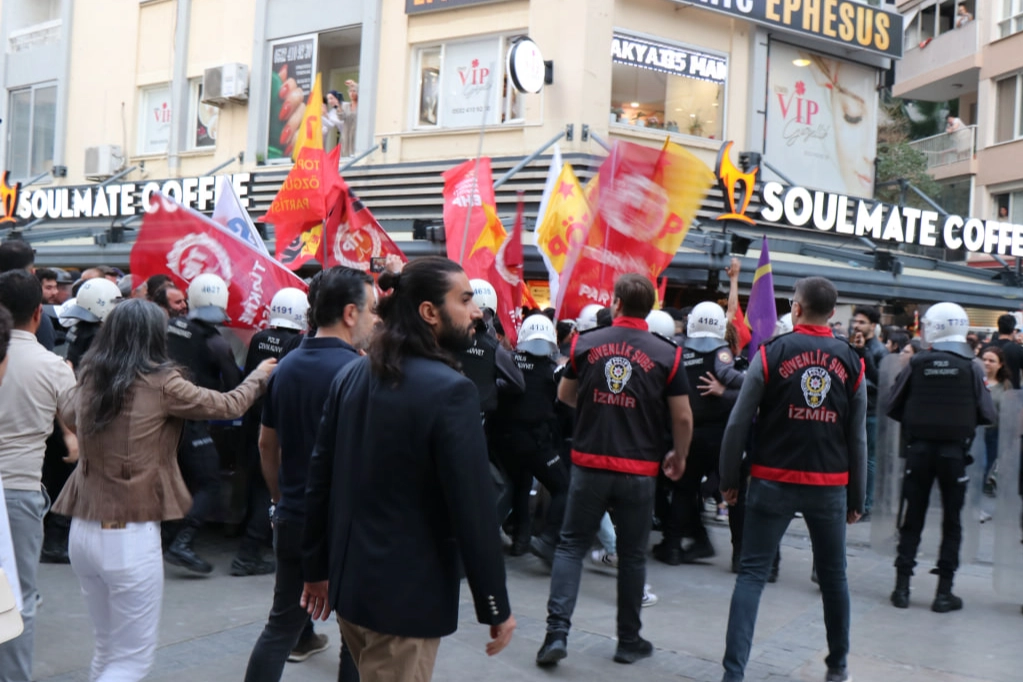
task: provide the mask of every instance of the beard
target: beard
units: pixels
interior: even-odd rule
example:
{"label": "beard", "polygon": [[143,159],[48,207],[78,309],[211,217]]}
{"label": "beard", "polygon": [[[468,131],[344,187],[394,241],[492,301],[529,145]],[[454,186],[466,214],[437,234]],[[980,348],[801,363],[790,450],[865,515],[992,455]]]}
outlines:
{"label": "beard", "polygon": [[459,353],[465,351],[473,345],[473,337],[475,329],[475,324],[471,323],[465,327],[457,327],[444,308],[440,308],[441,327],[438,332],[437,341],[442,348],[453,353]]}

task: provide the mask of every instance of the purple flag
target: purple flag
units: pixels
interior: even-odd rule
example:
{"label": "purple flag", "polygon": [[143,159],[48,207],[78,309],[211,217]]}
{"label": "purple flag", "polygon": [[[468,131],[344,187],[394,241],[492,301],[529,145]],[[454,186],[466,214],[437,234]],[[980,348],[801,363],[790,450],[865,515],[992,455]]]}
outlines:
{"label": "purple flag", "polygon": [[761,251],[751,290],[746,313],[746,323],[751,328],[750,359],[762,344],[774,335],[777,319],[772,269],[766,236],[762,240]]}

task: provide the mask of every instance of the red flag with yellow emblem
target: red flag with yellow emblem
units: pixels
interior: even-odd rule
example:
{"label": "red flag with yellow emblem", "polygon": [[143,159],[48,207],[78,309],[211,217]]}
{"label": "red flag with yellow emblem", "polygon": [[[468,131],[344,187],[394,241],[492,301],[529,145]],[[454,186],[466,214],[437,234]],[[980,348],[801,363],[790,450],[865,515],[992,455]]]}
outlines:
{"label": "red flag with yellow emblem", "polygon": [[370,211],[342,180],[342,192],[325,224],[328,253],[327,262],[328,267],[339,265],[345,266],[372,273],[372,263],[374,258],[385,258],[391,255],[397,256],[406,264],[408,259],[377,221]]}
{"label": "red flag with yellow emblem", "polygon": [[497,216],[490,159],[482,156],[478,161],[469,160],[444,173],[444,222],[448,258],[460,263],[470,278],[489,279],[491,267],[501,246],[507,238],[507,233]]}

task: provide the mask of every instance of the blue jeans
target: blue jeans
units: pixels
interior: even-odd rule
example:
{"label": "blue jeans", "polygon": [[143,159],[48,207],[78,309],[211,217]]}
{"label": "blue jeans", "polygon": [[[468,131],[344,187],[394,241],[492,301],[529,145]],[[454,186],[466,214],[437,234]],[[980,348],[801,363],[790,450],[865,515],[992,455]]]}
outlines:
{"label": "blue jeans", "polygon": [[37,588],[37,576],[43,539],[43,519],[50,505],[50,501],[45,491],[41,488],[36,491],[4,489],[5,499],[23,603],[22,616],[24,629],[21,635],[0,645],[0,678],[6,682],[29,682],[32,678],[32,662],[34,643],[34,623],[36,612]]}
{"label": "blue jeans", "polygon": [[866,493],[864,505],[864,509],[865,513],[869,513],[872,509],[874,498],[874,486],[877,457],[876,446],[878,427],[878,418],[876,414],[872,415],[868,414],[866,420],[867,462],[867,470]]}
{"label": "blue jeans", "polygon": [[641,627],[640,612],[644,588],[646,553],[652,522],[656,478],[573,466],[565,516],[558,545],[554,556],[548,610],[547,629],[549,633],[568,634],[579,590],[583,560],[592,543],[607,509],[614,508],[617,531],[618,576],[617,633],[620,642],[629,643],[637,641]]}
{"label": "blue jeans", "polygon": [[781,483],[754,478],[749,485],[740,566],[731,602],[723,663],[725,671],[724,682],[742,682],[750,653],[760,598],[781,540],[795,512],[802,512],[809,531],[822,598],[829,653],[825,660],[829,671],[845,670],[849,647],[850,603],[846,573],[846,525],[847,491],[845,486],[816,486]]}

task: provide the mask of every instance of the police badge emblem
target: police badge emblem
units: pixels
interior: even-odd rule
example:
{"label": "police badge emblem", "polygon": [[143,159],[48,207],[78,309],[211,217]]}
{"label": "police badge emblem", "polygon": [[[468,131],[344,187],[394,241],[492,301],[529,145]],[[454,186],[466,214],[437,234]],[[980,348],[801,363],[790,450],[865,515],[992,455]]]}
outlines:
{"label": "police badge emblem", "polygon": [[831,378],[827,370],[822,367],[817,366],[813,366],[806,369],[802,375],[800,383],[807,405],[811,408],[815,409],[821,407],[831,387]]}
{"label": "police badge emblem", "polygon": [[620,394],[623,390],[631,377],[632,371],[631,362],[623,357],[612,357],[606,362],[604,372],[609,390],[614,394]]}

